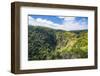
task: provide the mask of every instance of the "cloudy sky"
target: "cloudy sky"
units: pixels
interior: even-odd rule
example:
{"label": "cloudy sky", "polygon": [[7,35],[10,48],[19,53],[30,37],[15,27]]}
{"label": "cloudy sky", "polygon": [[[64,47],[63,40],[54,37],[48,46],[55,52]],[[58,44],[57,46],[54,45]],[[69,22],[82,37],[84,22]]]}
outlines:
{"label": "cloudy sky", "polygon": [[37,26],[42,26],[51,28],[56,29],[60,29],[69,31],[72,30],[81,30],[88,29],[88,17],[71,17],[65,16],[67,17],[60,16],[56,16],[42,15],[29,15],[28,18],[28,22],[29,20],[28,25]]}

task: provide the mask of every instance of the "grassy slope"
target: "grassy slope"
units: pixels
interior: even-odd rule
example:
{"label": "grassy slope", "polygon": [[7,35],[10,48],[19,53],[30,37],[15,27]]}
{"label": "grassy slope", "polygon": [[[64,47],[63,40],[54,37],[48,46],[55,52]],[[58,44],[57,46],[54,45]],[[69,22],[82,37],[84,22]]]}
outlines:
{"label": "grassy slope", "polygon": [[87,30],[85,30],[79,31],[81,30],[75,31],[70,31],[56,30],[49,28],[37,26],[27,26],[29,27],[28,38],[28,59],[31,60],[40,60],[55,59],[66,59],[81,58],[87,58],[88,42],[87,36],[88,36]]}

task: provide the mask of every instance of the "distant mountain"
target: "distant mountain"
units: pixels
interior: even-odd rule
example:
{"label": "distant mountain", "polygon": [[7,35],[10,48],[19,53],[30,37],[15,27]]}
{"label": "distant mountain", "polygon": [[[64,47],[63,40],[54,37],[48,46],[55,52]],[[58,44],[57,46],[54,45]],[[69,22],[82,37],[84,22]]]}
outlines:
{"label": "distant mountain", "polygon": [[82,32],[88,32],[88,29],[83,29],[85,30],[72,30],[69,32],[77,33],[78,34]]}
{"label": "distant mountain", "polygon": [[59,59],[67,59],[82,58],[87,58],[88,56],[88,30],[84,30],[70,31],[60,30],[52,29],[47,27],[37,26],[28,26],[28,60],[44,60]]}

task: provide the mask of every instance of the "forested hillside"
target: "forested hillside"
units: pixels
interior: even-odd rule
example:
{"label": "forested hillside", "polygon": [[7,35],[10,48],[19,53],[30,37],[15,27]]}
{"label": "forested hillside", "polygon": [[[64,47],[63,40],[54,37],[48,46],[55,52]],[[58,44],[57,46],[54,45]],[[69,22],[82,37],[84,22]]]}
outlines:
{"label": "forested hillside", "polygon": [[71,31],[57,30],[45,27],[37,26],[30,26],[29,24],[28,29],[28,60],[45,60],[60,59],[72,59],[83,58],[87,58],[88,56],[88,30],[83,30]]}

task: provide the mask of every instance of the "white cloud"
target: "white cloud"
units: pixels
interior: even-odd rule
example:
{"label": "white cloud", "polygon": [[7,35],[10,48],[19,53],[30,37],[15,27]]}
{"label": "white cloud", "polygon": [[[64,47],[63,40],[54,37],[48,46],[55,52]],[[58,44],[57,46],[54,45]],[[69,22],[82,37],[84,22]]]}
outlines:
{"label": "white cloud", "polygon": [[71,21],[75,20],[75,17],[64,17],[61,16],[57,17],[63,19],[67,21]]}
{"label": "white cloud", "polygon": [[84,23],[84,20],[82,25],[80,25],[80,22],[79,24],[76,20],[75,22],[75,17],[60,17],[58,18],[63,18],[64,20],[64,21],[62,25],[58,24],[46,19],[38,18],[35,19],[29,16],[29,25],[38,26],[42,26],[51,28],[56,29],[60,29],[69,31],[72,30],[78,30],[87,29],[87,27]]}
{"label": "white cloud", "polygon": [[36,21],[39,22],[49,24],[53,24],[53,22],[45,19],[37,18]]}
{"label": "white cloud", "polygon": [[29,25],[37,26],[41,26],[48,27],[55,29],[61,29],[57,26],[61,26],[60,25],[53,22],[52,21],[40,18],[37,18],[35,19],[29,16]]}
{"label": "white cloud", "polygon": [[58,18],[64,19],[63,26],[62,26],[64,30],[69,30],[67,31],[74,30],[82,30],[87,29],[86,20],[84,20],[84,17],[82,21],[81,20],[81,25],[79,20],[78,23],[75,19],[75,17],[60,17]]}
{"label": "white cloud", "polygon": [[71,23],[73,22],[69,23],[71,22],[63,24],[65,25],[65,29],[69,30],[67,31],[74,30],[82,30],[87,29],[87,26],[85,25],[81,25],[77,23],[73,23],[75,22]]}
{"label": "white cloud", "polygon": [[36,20],[30,16],[28,16],[29,25],[34,25],[34,22],[32,21]]}
{"label": "white cloud", "polygon": [[[80,23],[72,19],[73,20],[65,20],[63,24],[67,30],[82,30],[87,29],[87,25],[83,24],[84,25],[80,25]],[[83,23],[83,22],[82,21],[82,23]]]}

